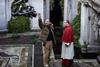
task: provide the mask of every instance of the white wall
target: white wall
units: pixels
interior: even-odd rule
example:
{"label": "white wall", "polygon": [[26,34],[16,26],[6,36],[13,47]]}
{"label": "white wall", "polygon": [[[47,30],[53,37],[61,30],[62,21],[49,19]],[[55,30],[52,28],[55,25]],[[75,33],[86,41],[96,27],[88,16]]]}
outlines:
{"label": "white wall", "polygon": [[[43,13],[43,0],[29,0],[29,4],[33,6],[37,13],[41,13],[41,14],[42,20],[44,16]],[[35,17],[31,18],[31,29],[39,29],[38,22],[38,17],[34,18]]]}
{"label": "white wall", "polygon": [[11,2],[12,4],[13,0],[0,0],[0,31],[7,31],[7,26],[9,19],[10,21],[11,15]]}

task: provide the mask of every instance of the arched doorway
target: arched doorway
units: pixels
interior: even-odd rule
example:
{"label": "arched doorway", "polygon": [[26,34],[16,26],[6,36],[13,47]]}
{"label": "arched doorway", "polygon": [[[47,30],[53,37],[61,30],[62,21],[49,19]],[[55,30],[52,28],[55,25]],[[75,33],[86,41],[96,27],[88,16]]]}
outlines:
{"label": "arched doorway", "polygon": [[63,19],[63,9],[62,8],[64,7],[60,6],[64,4],[60,2],[65,1],[63,0],[51,0],[50,3],[50,20],[54,25],[55,26],[60,26],[60,23]]}
{"label": "arched doorway", "polygon": [[54,30],[56,43],[57,44],[53,44],[54,51],[55,55],[55,58],[60,58],[61,52],[61,38],[60,40],[62,33],[63,29],[62,31],[63,17],[63,12],[64,2],[63,4],[64,0],[50,0],[50,20],[54,25]]}

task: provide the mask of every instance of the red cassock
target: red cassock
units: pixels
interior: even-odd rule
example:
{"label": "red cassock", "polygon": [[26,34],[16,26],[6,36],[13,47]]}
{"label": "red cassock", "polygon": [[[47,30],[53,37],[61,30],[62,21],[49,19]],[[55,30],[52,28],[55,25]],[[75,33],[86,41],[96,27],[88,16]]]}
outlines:
{"label": "red cassock", "polygon": [[62,36],[62,41],[68,43],[70,43],[74,41],[73,34],[73,32],[71,26],[66,26]]}

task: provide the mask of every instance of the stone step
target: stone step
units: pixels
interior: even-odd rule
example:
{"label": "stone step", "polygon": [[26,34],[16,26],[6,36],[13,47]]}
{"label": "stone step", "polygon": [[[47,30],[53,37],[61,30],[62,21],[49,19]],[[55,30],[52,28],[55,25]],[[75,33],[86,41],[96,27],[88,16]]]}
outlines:
{"label": "stone step", "polygon": [[88,45],[87,48],[83,48],[81,49],[83,53],[87,53],[85,52],[92,53],[99,52],[100,50],[100,45]]}
{"label": "stone step", "polygon": [[27,35],[29,36],[15,36],[7,38],[0,38],[0,45],[11,44],[33,44],[36,38],[37,40],[37,37],[35,36],[31,36]]}

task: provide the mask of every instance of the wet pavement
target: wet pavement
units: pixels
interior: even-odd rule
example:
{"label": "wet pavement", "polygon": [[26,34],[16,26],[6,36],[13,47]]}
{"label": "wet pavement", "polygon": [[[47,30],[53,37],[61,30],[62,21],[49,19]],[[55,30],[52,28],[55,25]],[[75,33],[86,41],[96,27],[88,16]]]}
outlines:
{"label": "wet pavement", "polygon": [[[95,59],[75,59],[74,62],[73,67],[100,67],[100,63],[99,65]],[[62,67],[61,64],[61,60],[56,60],[53,62],[54,61],[50,61],[50,67]]]}

